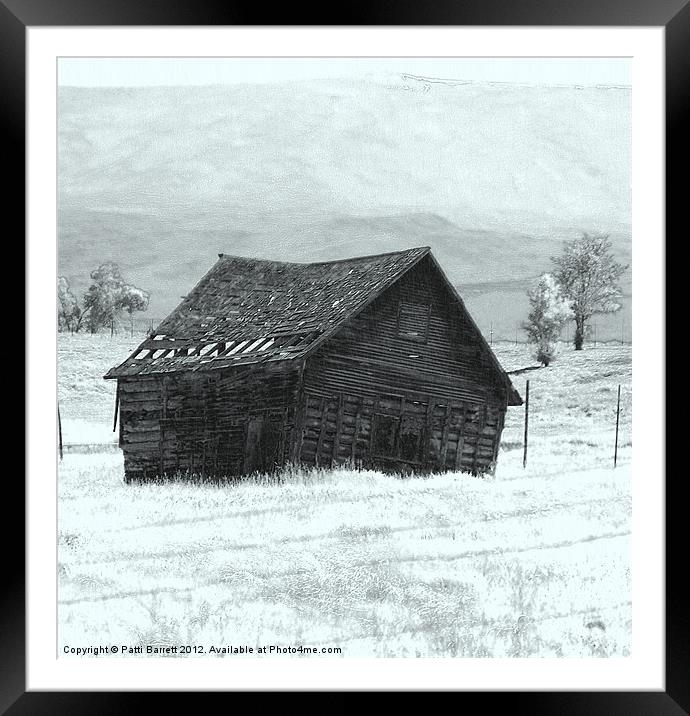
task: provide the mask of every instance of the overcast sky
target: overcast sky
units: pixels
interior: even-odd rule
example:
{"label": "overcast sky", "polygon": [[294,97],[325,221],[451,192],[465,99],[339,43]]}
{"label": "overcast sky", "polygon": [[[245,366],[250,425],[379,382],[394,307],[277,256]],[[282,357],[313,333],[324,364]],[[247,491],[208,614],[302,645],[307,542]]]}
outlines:
{"label": "overcast sky", "polygon": [[58,62],[58,83],[63,86],[129,86],[267,83],[324,78],[360,77],[373,73],[407,73],[445,79],[543,84],[588,85],[631,85],[631,60],[627,58],[331,58],[119,58],[60,58]]}

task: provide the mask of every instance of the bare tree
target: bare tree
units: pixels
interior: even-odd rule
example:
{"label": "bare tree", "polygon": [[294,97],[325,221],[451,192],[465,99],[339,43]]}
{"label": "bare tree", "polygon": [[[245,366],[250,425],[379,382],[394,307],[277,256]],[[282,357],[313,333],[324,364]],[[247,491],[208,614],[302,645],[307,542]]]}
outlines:
{"label": "bare tree", "polygon": [[594,314],[614,312],[620,309],[621,290],[618,284],[619,279],[628,266],[616,262],[611,250],[611,243],[607,235],[582,233],[582,236],[565,243],[561,256],[551,258],[555,266],[555,278],[563,294],[569,302],[573,312],[575,323],[574,346],[576,350],[582,350],[588,321]]}

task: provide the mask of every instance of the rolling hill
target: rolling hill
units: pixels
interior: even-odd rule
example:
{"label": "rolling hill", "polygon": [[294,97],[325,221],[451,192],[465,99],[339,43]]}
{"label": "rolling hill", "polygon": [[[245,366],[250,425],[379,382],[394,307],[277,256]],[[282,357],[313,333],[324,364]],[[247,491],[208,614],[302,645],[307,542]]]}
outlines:
{"label": "rolling hill", "polygon": [[[360,80],[330,80],[261,85],[130,88],[59,88],[59,269],[79,294],[86,288],[89,271],[105,260],[118,261],[126,278],[152,292],[149,319],[162,318],[210,267],[219,252],[297,261],[317,261],[390,251],[417,245],[431,246],[483,330],[510,337],[526,311],[525,289],[536,275],[549,268],[549,257],[559,251],[561,242],[582,230],[610,232],[618,257],[630,263],[630,89],[615,87],[534,87],[485,83],[433,84],[404,77],[368,78]],[[629,298],[622,315],[601,319],[600,338],[619,337],[621,322],[629,324]],[[624,287],[630,294],[629,272]]]}

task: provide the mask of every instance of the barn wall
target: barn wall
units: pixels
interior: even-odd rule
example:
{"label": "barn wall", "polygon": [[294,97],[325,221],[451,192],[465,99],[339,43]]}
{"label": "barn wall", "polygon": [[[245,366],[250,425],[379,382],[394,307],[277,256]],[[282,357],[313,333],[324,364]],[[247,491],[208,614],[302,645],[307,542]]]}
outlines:
{"label": "barn wall", "polygon": [[[483,352],[471,322],[450,307],[452,298],[427,258],[418,265],[307,360],[304,382],[303,419],[298,456],[303,463],[318,465],[352,462],[364,466],[425,471],[456,469],[479,472],[491,469],[497,454],[507,402],[505,386],[499,382],[488,355]],[[386,432],[397,445],[390,449],[381,444]]]}
{"label": "barn wall", "polygon": [[118,380],[120,434],[119,443],[123,450],[126,476],[134,476],[159,464],[159,445],[161,436],[160,425],[162,398],[159,382],[155,378],[149,377],[130,381]]}
{"label": "barn wall", "polygon": [[257,470],[268,471],[292,458],[291,446],[297,402],[298,372],[255,367],[222,374],[180,373],[162,377],[149,377],[120,381],[120,442],[125,458],[126,477],[148,477],[186,473],[210,475],[236,475]]}
{"label": "barn wall", "polygon": [[[369,396],[340,393],[329,398],[306,392],[304,398],[304,416],[298,452],[300,463],[320,467],[332,467],[338,465],[380,469],[397,472],[403,471],[428,472],[455,470],[476,473],[490,471],[495,463],[505,415],[505,407],[492,403],[481,404],[449,401],[400,389],[398,395],[385,394],[375,398]],[[386,437],[396,443],[386,448]]]}

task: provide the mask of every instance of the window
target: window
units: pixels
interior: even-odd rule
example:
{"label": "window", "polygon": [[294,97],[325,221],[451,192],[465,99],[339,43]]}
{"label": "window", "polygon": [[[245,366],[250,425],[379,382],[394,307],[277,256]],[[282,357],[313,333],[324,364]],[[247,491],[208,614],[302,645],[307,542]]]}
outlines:
{"label": "window", "polygon": [[464,424],[464,428],[467,432],[474,433],[478,433],[480,426],[480,406],[474,405],[470,405],[465,408]]}
{"label": "window", "polygon": [[377,408],[373,418],[372,445],[372,453],[373,457],[393,458],[409,463],[422,463],[424,458],[424,447],[427,433],[426,426],[427,402],[407,401],[397,396],[380,396],[377,402]]}
{"label": "window", "polygon": [[428,334],[430,310],[430,306],[405,302],[404,300],[399,303],[397,323],[398,335],[405,338],[419,342],[426,342]]}

